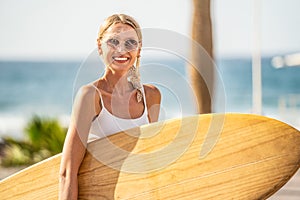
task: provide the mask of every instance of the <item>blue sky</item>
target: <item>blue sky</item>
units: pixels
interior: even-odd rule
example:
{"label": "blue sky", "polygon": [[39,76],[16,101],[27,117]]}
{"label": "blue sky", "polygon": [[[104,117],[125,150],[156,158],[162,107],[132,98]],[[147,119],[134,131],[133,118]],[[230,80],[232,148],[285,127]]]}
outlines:
{"label": "blue sky", "polygon": [[[96,47],[95,42],[99,26],[106,17],[114,13],[126,13],[135,17],[142,27],[168,29],[189,36],[191,28],[192,0],[153,0],[149,1],[133,0],[30,0],[23,1],[16,0],[0,0],[0,59],[70,59],[74,58],[83,59]],[[212,0],[212,14],[214,33],[215,52],[217,56],[251,56],[252,40],[252,32],[253,0]],[[263,54],[273,55],[289,53],[300,52],[300,0],[261,0],[261,49]]]}

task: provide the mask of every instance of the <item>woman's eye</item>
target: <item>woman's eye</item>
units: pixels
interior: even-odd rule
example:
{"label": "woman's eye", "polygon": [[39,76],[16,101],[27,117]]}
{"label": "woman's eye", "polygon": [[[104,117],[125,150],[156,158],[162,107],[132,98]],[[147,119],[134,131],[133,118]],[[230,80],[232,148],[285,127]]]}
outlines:
{"label": "woman's eye", "polygon": [[114,38],[110,39],[106,42],[109,42],[107,43],[114,46],[118,46],[119,45],[119,41],[116,39],[112,39]]}
{"label": "woman's eye", "polygon": [[136,40],[130,39],[126,41],[125,44],[126,47],[130,47],[134,48],[137,47],[138,43]]}

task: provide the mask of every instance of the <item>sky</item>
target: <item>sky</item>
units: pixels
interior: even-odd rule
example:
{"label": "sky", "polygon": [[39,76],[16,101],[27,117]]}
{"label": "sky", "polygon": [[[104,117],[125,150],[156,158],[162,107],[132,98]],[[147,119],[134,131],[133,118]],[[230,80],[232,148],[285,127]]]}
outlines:
{"label": "sky", "polygon": [[[99,27],[106,17],[114,13],[125,13],[134,17],[143,28],[157,28],[170,30],[189,37],[191,32],[192,6],[192,0],[153,0],[149,1],[135,0],[26,0],[0,0],[0,59],[5,60],[13,59],[22,60],[27,59],[31,60],[44,59],[82,59],[88,56],[96,47],[96,39]],[[211,0],[214,44],[215,54],[219,56],[251,56],[253,45],[253,16],[254,10],[253,4],[254,0]],[[261,52],[266,55],[275,55],[300,52],[300,10],[300,0],[260,0],[261,9],[259,31]]]}

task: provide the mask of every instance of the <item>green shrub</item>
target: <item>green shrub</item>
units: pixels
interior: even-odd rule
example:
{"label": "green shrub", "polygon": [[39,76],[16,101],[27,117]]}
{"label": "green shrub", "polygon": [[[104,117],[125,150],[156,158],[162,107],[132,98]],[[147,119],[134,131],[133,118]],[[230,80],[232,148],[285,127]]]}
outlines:
{"label": "green shrub", "polygon": [[4,155],[1,159],[1,165],[6,166],[26,165],[30,165],[40,161],[61,152],[62,150],[67,130],[61,127],[59,123],[56,119],[44,118],[38,116],[34,116],[29,122],[25,128],[24,132],[26,137],[26,141],[20,141],[10,138],[3,138],[5,144]]}
{"label": "green shrub", "polygon": [[1,165],[6,166],[15,166],[31,164],[32,162],[30,154],[30,151],[21,147],[20,145],[16,144],[11,144],[6,147],[4,151],[5,156],[1,161]]}
{"label": "green shrub", "polygon": [[62,128],[57,120],[53,119],[46,118],[42,118],[37,116],[34,116],[25,129],[25,133],[29,140],[29,141],[35,150],[38,151],[45,149],[49,150],[52,155],[56,154],[61,152],[63,147],[64,140],[66,135],[66,130]]}

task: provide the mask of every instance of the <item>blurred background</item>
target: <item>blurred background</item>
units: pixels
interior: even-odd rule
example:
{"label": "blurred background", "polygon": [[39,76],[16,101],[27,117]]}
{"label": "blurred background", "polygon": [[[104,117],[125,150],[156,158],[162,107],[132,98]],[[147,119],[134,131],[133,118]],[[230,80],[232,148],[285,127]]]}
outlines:
{"label": "blurred background", "polygon": [[[91,81],[100,77],[104,69],[103,65],[90,71],[82,69],[88,58],[95,52],[97,35],[99,26],[105,18],[114,13],[124,13],[133,16],[140,24],[142,28],[165,29],[190,38],[192,26],[193,0],[153,0],[148,2],[136,0],[110,1],[91,0],[87,1],[75,0],[46,0],[42,1],[34,0],[19,1],[15,0],[0,0],[0,134],[2,147],[9,141],[17,146],[8,151],[21,157],[27,156],[27,161],[18,160],[6,162],[11,166],[15,163],[21,165],[34,157],[38,161],[57,152],[56,146],[46,151],[35,132],[43,132],[48,135],[50,127],[56,132],[64,134],[68,124],[72,106],[72,100],[78,85],[78,77]],[[298,10],[300,6],[300,1],[296,0],[211,0],[211,11],[214,60],[225,91],[225,112],[256,113],[279,119],[300,130],[300,55],[300,15]],[[178,103],[178,95],[183,97],[184,93],[173,94],[172,90],[168,90],[168,85],[159,86],[163,92],[162,115],[161,119],[176,117],[185,114],[192,114],[194,108],[193,99]],[[167,53],[156,52],[144,55],[144,63],[155,62],[176,70],[176,74],[184,80],[188,79],[186,69],[186,61],[179,56],[169,55]],[[258,111],[255,109],[252,67],[255,61],[254,57],[260,61],[261,73],[261,92],[261,107]],[[154,79],[156,74],[146,71],[142,73],[146,80]],[[293,197],[300,197],[300,192],[292,185],[289,189]],[[34,150],[29,146],[27,154],[23,152],[24,143],[34,145]],[[169,81],[170,87],[181,87],[181,83]],[[56,137],[51,141],[55,143],[62,143],[63,138]],[[0,148],[0,156],[5,155],[4,148]]]}

